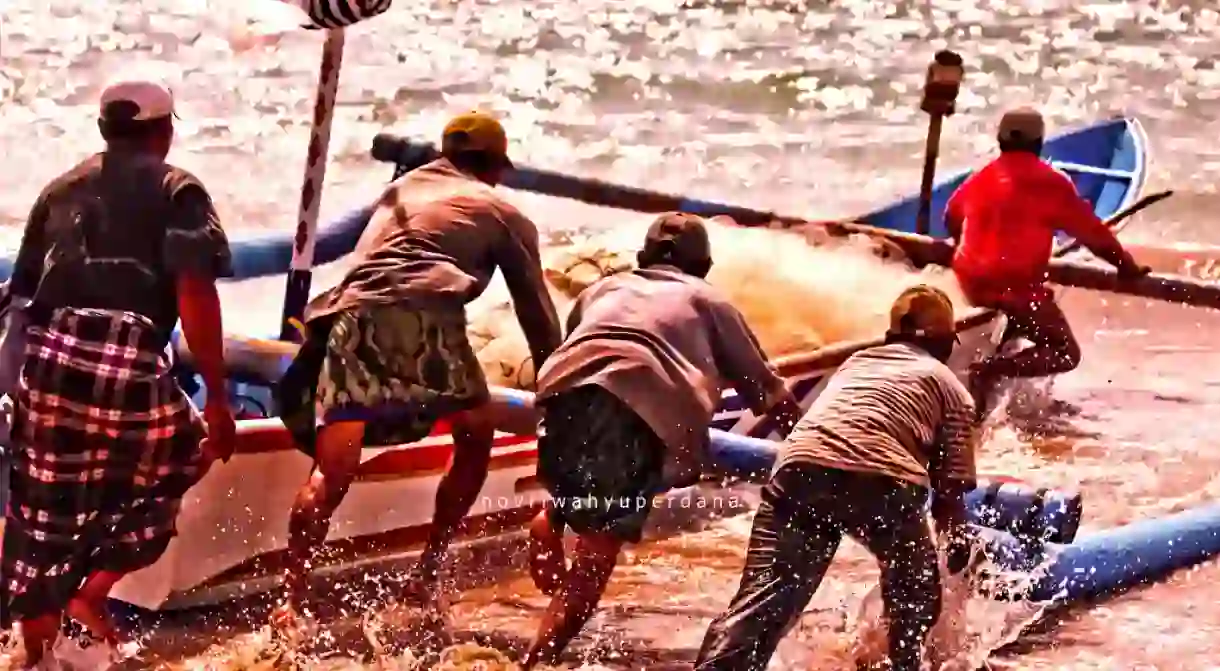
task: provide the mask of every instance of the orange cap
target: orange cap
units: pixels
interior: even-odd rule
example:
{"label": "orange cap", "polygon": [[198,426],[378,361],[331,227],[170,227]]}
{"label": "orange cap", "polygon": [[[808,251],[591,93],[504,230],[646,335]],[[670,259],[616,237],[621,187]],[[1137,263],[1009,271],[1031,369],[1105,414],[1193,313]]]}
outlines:
{"label": "orange cap", "polygon": [[508,156],[508,139],[505,130],[499,121],[487,113],[476,110],[453,117],[446,125],[442,135],[442,152],[449,153],[467,151],[482,151],[502,158],[508,166],[513,165]]}
{"label": "orange cap", "polygon": [[953,335],[956,339],[956,327],[953,304],[947,294],[936,287],[921,284],[909,288],[902,292],[892,305],[890,317],[890,333],[920,336],[941,337]]}

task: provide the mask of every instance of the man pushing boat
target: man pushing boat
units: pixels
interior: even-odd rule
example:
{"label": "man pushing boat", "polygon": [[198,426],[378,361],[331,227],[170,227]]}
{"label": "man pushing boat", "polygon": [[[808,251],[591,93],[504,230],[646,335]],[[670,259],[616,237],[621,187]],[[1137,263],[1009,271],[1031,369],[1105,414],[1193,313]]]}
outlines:
{"label": "man pushing boat", "polygon": [[484,292],[498,267],[503,274],[536,366],[542,364],[561,341],[560,324],[541,269],[539,232],[533,223],[492,189],[510,167],[507,135],[497,119],[476,111],[454,118],[443,130],[441,158],[403,176],[388,187],[355,250],[355,263],[338,285],[314,300],[306,311],[307,339],[279,387],[284,419],[302,448],[314,458],[314,468],[297,498],[290,517],[289,562],[284,578],[287,598],[274,619],[284,627],[296,621],[306,593],[306,572],[327,537],[330,519],[356,477],[363,448],[408,444],[426,437],[442,417],[452,422],[454,458],[438,489],[429,539],[412,578],[410,597],[428,602],[437,593],[439,568],[458,527],[475,502],[487,476],[496,421],[487,382],[468,338],[465,306]]}
{"label": "man pushing boat", "polygon": [[786,440],[755,517],[741,583],[726,612],[711,623],[694,666],[697,671],[763,671],[782,638],[813,597],[845,534],[858,540],[878,559],[888,632],[889,668],[895,671],[919,671],[924,641],[940,613],[941,595],[937,551],[929,531],[924,508],[929,486],[934,494],[932,511],[951,572],[961,572],[968,563],[972,538],[966,520],[964,494],[975,486],[974,407],[966,388],[945,364],[957,343],[952,303],[942,291],[922,284],[902,292],[893,305],[886,344],[859,351],[845,361]]}
{"label": "man pushing boat", "polygon": [[[538,587],[553,598],[523,663],[527,669],[541,662],[553,662],[591,616],[605,588],[623,544],[639,542],[654,497],[671,488],[692,485],[700,478],[709,438],[707,430],[726,384],[733,386],[757,415],[775,412],[786,430],[800,411],[781,378],[769,366],[759,344],[740,312],[704,280],[712,265],[708,232],[699,216],[673,213],[660,216],[650,228],[638,257],[639,269],[600,280],[580,294],[567,320],[568,338],[539,371],[538,398],[542,413],[538,443],[538,475],[553,499],[531,526],[531,572]],[[566,565],[561,539],[565,526],[580,535],[571,566]]]}
{"label": "man pushing boat", "polygon": [[[124,575],[157,562],[173,536],[181,499],[215,458],[227,459],[234,449],[234,424],[225,392],[220,311],[214,279],[231,274],[229,246],[207,191],[196,177],[165,162],[173,140],[174,97],[168,88],[153,79],[119,78],[101,93],[99,127],[107,148],[52,181],[41,193],[30,212],[10,283],[14,306],[9,325],[29,323],[7,336],[28,341],[15,392],[12,480],[3,547],[4,610],[21,624],[28,668],[56,669],[58,659],[91,669],[107,667],[128,645],[107,615],[106,600],[112,586]],[[203,422],[172,376],[165,349],[179,317],[209,394]],[[84,649],[56,643],[65,612],[101,641]]]}
{"label": "man pushing boat", "polygon": [[970,387],[980,413],[985,412],[988,393],[1001,379],[1042,377],[1071,371],[1080,364],[1081,351],[1070,325],[1046,283],[1056,230],[1063,230],[1117,269],[1120,276],[1135,279],[1150,272],[1126,251],[1113,232],[1097,217],[1091,204],[1077,193],[1071,179],[1040,159],[1046,127],[1041,113],[1026,107],[1003,114],[997,135],[1001,156],[971,175],[952,196],[946,207],[945,224],[957,244],[951,265],[966,297],[973,305],[1001,310],[1007,319],[1004,343],[1023,336],[1034,345],[1014,352],[1001,346],[995,355],[972,366]]}

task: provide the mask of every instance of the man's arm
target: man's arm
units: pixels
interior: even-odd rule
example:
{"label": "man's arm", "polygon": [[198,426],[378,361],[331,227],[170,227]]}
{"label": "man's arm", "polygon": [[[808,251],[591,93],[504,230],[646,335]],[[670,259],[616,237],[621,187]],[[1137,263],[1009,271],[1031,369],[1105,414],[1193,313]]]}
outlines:
{"label": "man's arm", "polygon": [[711,340],[717,367],[725,379],[731,382],[738,394],[742,396],[754,414],[760,416],[770,414],[779,422],[782,433],[786,434],[800,418],[801,412],[798,403],[784,382],[767,360],[760,344],[741,313],[724,299],[713,297],[708,300],[704,311],[711,319]]}
{"label": "man's arm", "polygon": [[222,320],[215,279],[232,275],[231,256],[227,239],[209,196],[201,186],[192,183],[180,189],[174,196],[175,215],[167,228],[164,249],[166,267],[175,277],[183,329],[197,368],[209,392],[222,393],[225,385]]}
{"label": "man's arm", "polygon": [[948,558],[950,572],[957,573],[966,568],[974,536],[967,520],[964,495],[976,487],[975,453],[977,434],[973,402],[965,388],[955,379],[946,379],[945,407],[929,472],[933,491],[932,514],[938,535]]}
{"label": "man's arm", "polygon": [[954,191],[946,205],[944,220],[947,231],[956,244],[960,244],[965,216],[964,209],[965,195],[969,180]]}
{"label": "man's arm", "polygon": [[536,226],[522,214],[514,210],[506,212],[508,234],[497,255],[497,262],[503,274],[514,305],[516,315],[530,348],[535,370],[541,370],[543,364],[563,340],[559,317],[550,296],[542,270],[539,237]]}
{"label": "man's arm", "polygon": [[185,337],[192,353],[196,370],[202,377],[207,390],[207,402],[204,413],[208,428],[208,439],[204,447],[211,459],[228,459],[235,447],[235,428],[226,393],[221,309],[215,279],[233,275],[229,245],[210,197],[199,183],[189,183],[176,191],[173,197],[175,214],[167,225],[163,250],[166,268],[175,278],[178,307]]}
{"label": "man's arm", "polygon": [[1143,268],[1123,246],[1114,232],[1097,216],[1091,203],[1081,197],[1068,177],[1060,175],[1062,181],[1058,195],[1061,217],[1056,223],[1059,228],[1077,240],[1100,258],[1104,260],[1122,273],[1131,274],[1142,274]]}
{"label": "man's arm", "polygon": [[[28,216],[22,239],[14,266],[9,288],[9,292],[11,297],[28,300],[33,298],[41,280],[44,269],[44,262],[47,251],[46,246],[46,222],[49,215],[48,207],[44,195],[39,195]],[[23,301],[15,300],[14,307],[21,306]]]}

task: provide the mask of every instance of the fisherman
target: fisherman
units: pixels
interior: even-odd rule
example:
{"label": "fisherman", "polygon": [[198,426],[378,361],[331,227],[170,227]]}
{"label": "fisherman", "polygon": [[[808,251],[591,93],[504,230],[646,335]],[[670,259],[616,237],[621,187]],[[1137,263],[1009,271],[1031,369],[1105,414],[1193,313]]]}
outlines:
{"label": "fisherman", "polygon": [[[11,281],[13,303],[10,326],[18,315],[30,325],[9,336],[26,338],[26,357],[16,385],[11,500],[6,512],[2,565],[7,613],[20,623],[28,668],[51,668],[75,655],[77,668],[100,668],[131,651],[132,645],[109,619],[105,605],[110,588],[122,577],[159,560],[173,535],[181,498],[216,458],[227,460],[234,450],[235,428],[225,391],[220,307],[214,280],[232,274],[228,243],[207,190],[195,176],[165,162],[174,135],[174,100],[171,90],[155,78],[118,77],[101,93],[99,127],[106,148],[55,179],[41,192],[29,215]],[[172,376],[166,349],[179,316],[209,394],[203,422]],[[56,642],[65,612],[99,641],[85,649]]]}
{"label": "fisherman", "polygon": [[924,640],[939,615],[941,592],[937,553],[924,513],[929,485],[934,493],[932,513],[952,573],[963,571],[969,558],[972,540],[965,518],[964,496],[975,484],[974,407],[968,391],[945,364],[957,343],[952,303],[941,290],[920,284],[903,292],[894,303],[885,344],[855,353],[841,366],[785,442],[755,518],[741,583],[726,612],[711,623],[694,666],[697,671],[763,671],[784,635],[814,595],[845,533],[859,541],[877,558],[888,625],[889,660],[893,671],[919,671]]}
{"label": "fisherman", "polygon": [[[441,157],[391,183],[356,248],[354,265],[338,285],[314,300],[306,311],[308,338],[279,388],[286,421],[302,449],[314,457],[314,467],[296,500],[290,517],[289,562],[285,575],[286,599],[273,618],[284,632],[296,627],[307,590],[307,570],[326,539],[330,520],[356,476],[363,448],[407,444],[426,437],[442,417],[450,420],[455,448],[452,464],[439,485],[428,543],[415,569],[408,597],[433,605],[442,561],[459,525],[476,500],[487,476],[498,411],[490,402],[489,388],[468,338],[465,306],[484,292],[498,267],[503,274],[534,361],[540,366],[561,342],[560,324],[541,269],[539,233],[534,223],[492,190],[511,166],[506,133],[497,119],[478,111],[456,116],[443,130]],[[315,407],[322,427],[315,431]]]}
{"label": "fisherman", "polygon": [[[554,661],[594,612],[624,544],[639,542],[655,494],[698,482],[709,442],[707,430],[726,383],[731,384],[758,416],[772,412],[786,431],[799,416],[799,407],[767,360],[742,314],[704,280],[712,265],[709,237],[703,221],[694,215],[671,213],[660,216],[650,227],[638,259],[639,270],[606,277],[580,294],[567,320],[568,339],[539,372],[538,395],[541,411],[538,476],[555,501],[531,525],[531,573],[542,592],[554,596],[523,662],[526,668]],[[571,567],[566,567],[561,537],[566,526],[580,536]]]}
{"label": "fisherman", "polygon": [[945,224],[956,243],[952,267],[968,300],[974,305],[1001,310],[1008,320],[1003,342],[1023,337],[1034,344],[1017,352],[1001,347],[995,355],[971,367],[970,385],[979,413],[985,412],[989,392],[1001,379],[1042,377],[1071,371],[1080,364],[1081,350],[1065,316],[1045,282],[1056,230],[1063,230],[1117,269],[1122,278],[1139,278],[1151,270],[1135,261],[1110,229],[1097,217],[1091,204],[1077,193],[1071,179],[1040,159],[1045,130],[1044,118],[1034,109],[1020,108],[1004,114],[998,128],[999,157],[970,177],[952,196],[946,208]]}

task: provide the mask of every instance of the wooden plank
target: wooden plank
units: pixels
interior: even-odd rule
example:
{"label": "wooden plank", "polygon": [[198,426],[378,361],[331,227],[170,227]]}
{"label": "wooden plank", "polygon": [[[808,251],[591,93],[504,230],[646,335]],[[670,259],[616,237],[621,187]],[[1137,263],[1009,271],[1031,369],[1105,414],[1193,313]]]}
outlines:
{"label": "wooden plank", "polygon": [[1116,179],[1121,179],[1129,181],[1135,179],[1135,173],[1127,170],[1119,170],[1063,161],[1052,161],[1051,165],[1056,168],[1063,171],[1084,174],[1096,175]]}

